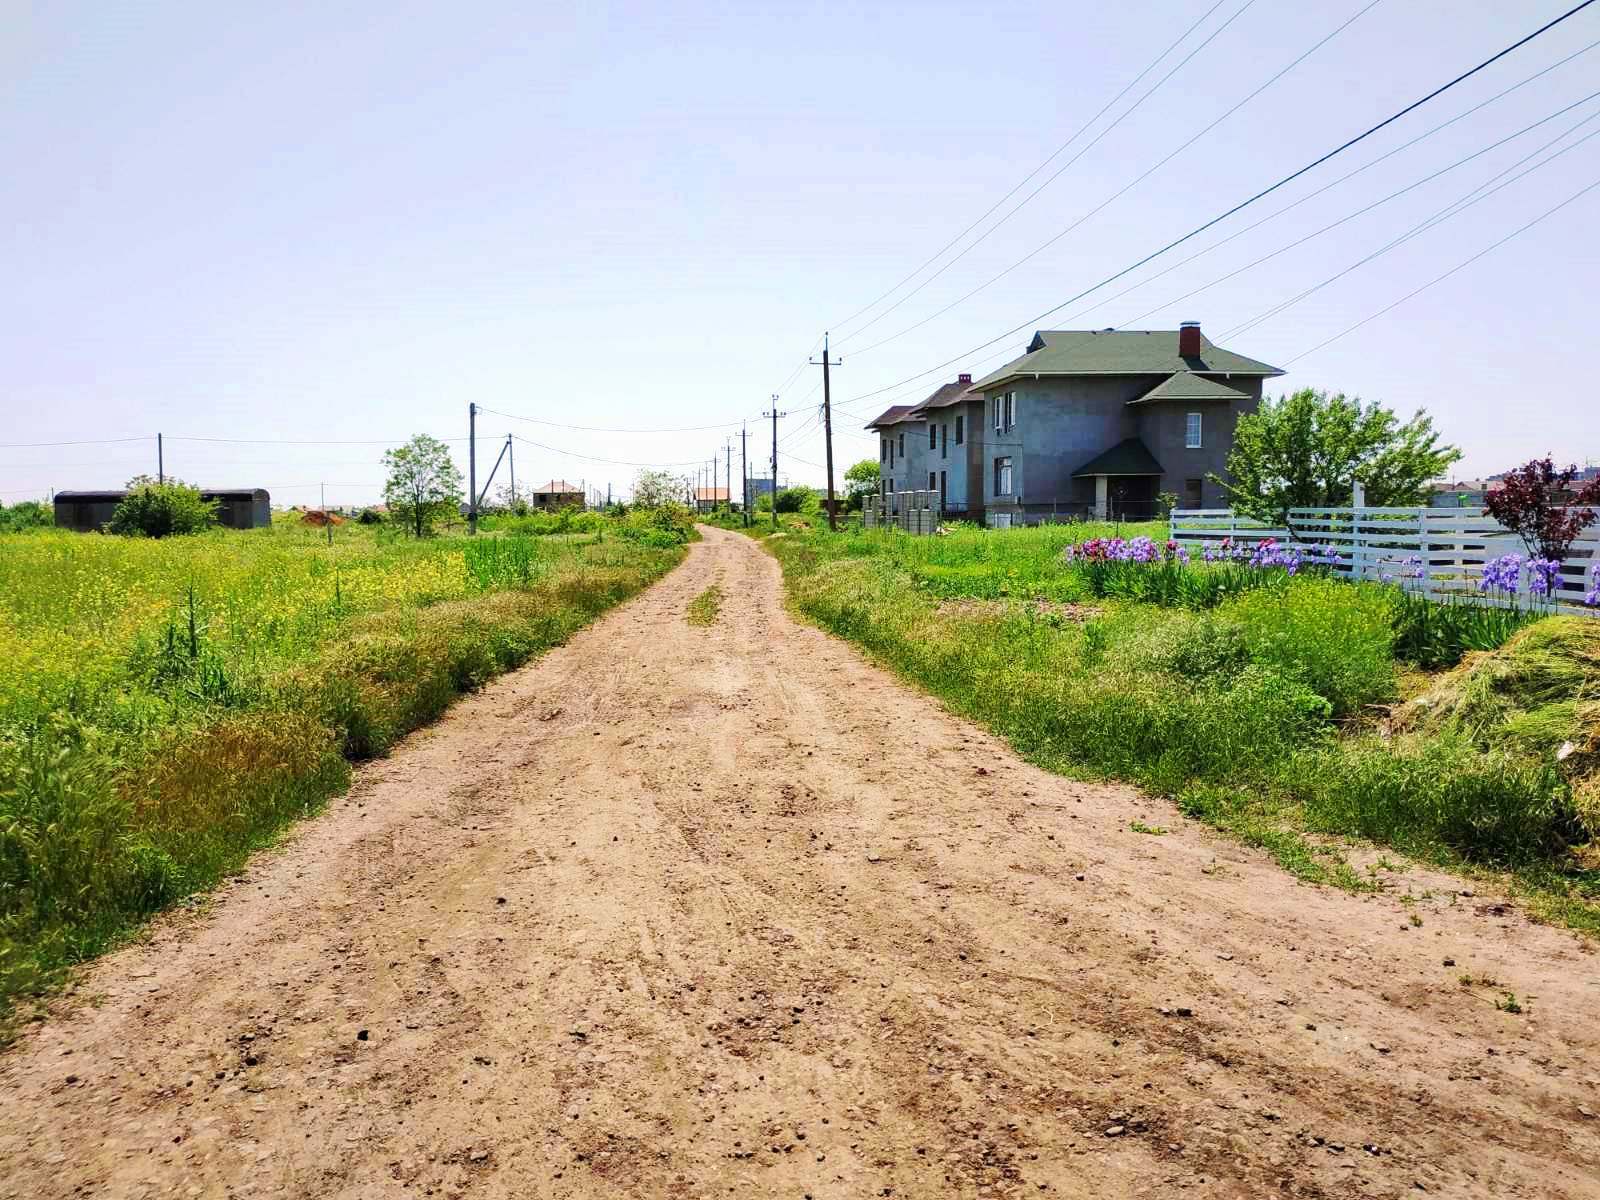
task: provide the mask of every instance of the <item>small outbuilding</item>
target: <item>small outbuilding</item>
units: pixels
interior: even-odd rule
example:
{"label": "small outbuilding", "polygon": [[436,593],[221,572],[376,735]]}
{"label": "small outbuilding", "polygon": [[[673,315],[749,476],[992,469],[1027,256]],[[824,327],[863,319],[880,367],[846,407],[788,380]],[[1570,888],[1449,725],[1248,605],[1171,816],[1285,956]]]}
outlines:
{"label": "small outbuilding", "polygon": [[[128,495],[128,489],[109,489],[96,491],[58,491],[53,500],[56,527],[81,532],[100,531],[108,525],[118,504]],[[228,528],[245,529],[269,526],[271,522],[271,505],[268,491],[260,488],[248,489],[201,489],[201,499],[217,502],[218,523]]]}
{"label": "small outbuilding", "polygon": [[563,480],[551,480],[534,488],[528,496],[529,507],[540,510],[555,511],[572,507],[584,507],[584,493],[582,487]]}

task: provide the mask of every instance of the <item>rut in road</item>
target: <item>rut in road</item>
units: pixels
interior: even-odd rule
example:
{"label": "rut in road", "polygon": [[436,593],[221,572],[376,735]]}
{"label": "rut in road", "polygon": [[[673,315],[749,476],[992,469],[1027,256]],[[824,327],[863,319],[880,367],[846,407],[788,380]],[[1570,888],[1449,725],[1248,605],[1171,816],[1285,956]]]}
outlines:
{"label": "rut in road", "polygon": [[[1600,1188],[1599,1031],[1595,959],[1584,942],[1417,873],[1414,886],[1438,889],[1417,929],[1398,900],[1313,889],[1132,789],[1050,776],[783,610],[777,565],[746,538],[710,529],[671,576],[531,666],[497,682],[360,774],[355,789],[197,913],[160,922],[150,940],[105,960],[0,1062],[0,1196],[676,1197],[1203,1196],[1597,1196]],[[1489,988],[1463,989],[1463,972],[1536,998],[1521,1016],[1495,1010]],[[684,619],[691,600],[716,582],[724,608],[708,628]],[[1171,828],[1162,838],[1131,832],[1133,819]]]}

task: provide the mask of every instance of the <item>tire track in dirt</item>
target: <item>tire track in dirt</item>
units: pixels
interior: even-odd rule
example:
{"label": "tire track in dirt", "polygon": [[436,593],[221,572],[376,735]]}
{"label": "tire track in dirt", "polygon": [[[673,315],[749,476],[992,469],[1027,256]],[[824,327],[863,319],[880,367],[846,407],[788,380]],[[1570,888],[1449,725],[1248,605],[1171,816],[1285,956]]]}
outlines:
{"label": "tire track in dirt", "polygon": [[[1594,1196],[1600,1186],[1600,1067],[1595,958],[1585,943],[1469,897],[1448,877],[1413,872],[1421,903],[1313,889],[1130,788],[1077,783],[1045,774],[783,610],[776,564],[745,538],[710,529],[679,570],[546,657],[471,697],[360,776],[354,789],[197,912],[159,921],[149,940],[98,963],[46,1023],[0,1059],[0,1197],[133,1196],[1161,1196],[1411,1196]],[[1516,1017],[1458,987],[1466,970],[1536,999]],[[724,608],[709,628],[685,621],[689,601],[720,578]],[[1172,830],[1159,839],[1128,830],[1136,817]]]}

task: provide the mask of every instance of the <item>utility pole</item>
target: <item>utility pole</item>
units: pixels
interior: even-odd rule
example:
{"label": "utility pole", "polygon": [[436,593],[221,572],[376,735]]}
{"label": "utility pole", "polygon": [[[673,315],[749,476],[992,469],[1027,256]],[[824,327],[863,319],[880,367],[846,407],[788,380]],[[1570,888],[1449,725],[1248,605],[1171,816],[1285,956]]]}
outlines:
{"label": "utility pole", "polygon": [[477,504],[475,438],[476,406],[475,402],[469,402],[469,534],[477,533],[477,519],[478,509]]}
{"label": "utility pole", "polygon": [[731,437],[725,440],[725,482],[728,493],[728,505],[731,511],[732,490],[731,485]]}
{"label": "utility pole", "polygon": [[[830,531],[837,531],[831,427],[831,394],[829,370],[830,364],[828,335],[825,331],[823,356],[820,362],[823,372],[825,448],[825,457],[827,480],[827,502]],[[838,360],[830,365],[842,365],[842,360]],[[812,364],[816,365],[818,360],[812,359]]]}
{"label": "utility pole", "polygon": [[158,432],[157,436],[158,460],[158,483],[164,484],[164,460],[163,437],[162,433]]}
{"label": "utility pole", "polygon": [[508,433],[506,437],[511,497],[511,508],[515,511],[516,501],[516,492],[514,462],[514,442],[512,433]]}
{"label": "utility pole", "polygon": [[778,526],[778,513],[776,505],[778,456],[777,451],[777,423],[779,418],[788,415],[777,410],[778,394],[772,394],[772,410],[761,415],[772,418],[771,479],[772,522],[775,530]]}
{"label": "utility pole", "polygon": [[742,424],[741,431],[742,506],[743,518],[743,525],[747,528],[751,525],[750,508],[747,434],[747,427]]}

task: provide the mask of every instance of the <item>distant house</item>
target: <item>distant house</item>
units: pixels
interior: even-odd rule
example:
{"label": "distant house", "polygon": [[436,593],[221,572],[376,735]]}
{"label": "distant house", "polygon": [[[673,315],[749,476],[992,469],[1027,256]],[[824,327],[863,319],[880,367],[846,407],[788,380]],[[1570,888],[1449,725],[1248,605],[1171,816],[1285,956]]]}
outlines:
{"label": "distant house", "polygon": [[530,507],[541,510],[558,510],[571,507],[582,507],[584,503],[584,493],[581,487],[562,480],[553,480],[540,485],[527,495],[527,501]]}
{"label": "distant house", "polygon": [[976,383],[963,375],[918,404],[891,407],[867,426],[878,431],[884,492],[926,488],[940,493],[943,510],[999,527],[1069,516],[1148,518],[1156,512],[1158,495],[1170,491],[1186,507],[1221,506],[1224,497],[1211,475],[1224,476],[1238,417],[1259,407],[1264,380],[1284,374],[1280,369],[1211,344],[1194,322],[1175,330],[1038,331],[1021,356]]}
{"label": "distant house", "polygon": [[730,500],[728,487],[697,487],[694,493],[696,510],[702,512],[713,511],[720,506],[727,506]]}
{"label": "distant house", "polygon": [[[109,489],[98,491],[58,491],[54,498],[55,523],[58,527],[80,532],[98,531],[108,525],[118,504],[128,495],[128,489]],[[271,526],[271,505],[268,490],[257,489],[201,489],[202,500],[217,501],[218,524],[231,528],[244,529]]]}
{"label": "distant house", "polygon": [[1436,481],[1430,485],[1428,505],[1434,508],[1482,508],[1491,485],[1490,481],[1481,478],[1456,481]]}

